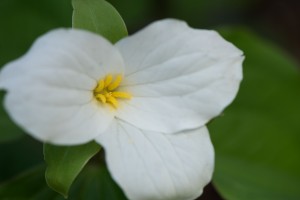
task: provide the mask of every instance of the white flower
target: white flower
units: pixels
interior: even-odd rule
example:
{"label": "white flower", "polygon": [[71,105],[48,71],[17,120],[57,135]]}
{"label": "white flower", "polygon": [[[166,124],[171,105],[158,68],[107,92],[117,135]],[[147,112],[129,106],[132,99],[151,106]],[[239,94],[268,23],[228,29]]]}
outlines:
{"label": "white flower", "polygon": [[51,31],[37,40],[27,54],[17,60],[6,65],[0,73],[0,87],[6,91],[5,106],[12,119],[34,137],[44,142],[61,145],[72,145],[85,143],[94,140],[105,148],[108,166],[113,177],[125,192],[128,198],[134,200],[192,200],[200,195],[204,186],[211,180],[214,164],[214,152],[205,124],[220,113],[236,96],[242,76],[242,66],[243,56],[241,51],[223,39],[214,31],[192,29],[183,22],[176,20],[162,20],[152,24],[132,36],[123,39],[114,45],[98,35],[81,30],[68,30],[62,29]]}

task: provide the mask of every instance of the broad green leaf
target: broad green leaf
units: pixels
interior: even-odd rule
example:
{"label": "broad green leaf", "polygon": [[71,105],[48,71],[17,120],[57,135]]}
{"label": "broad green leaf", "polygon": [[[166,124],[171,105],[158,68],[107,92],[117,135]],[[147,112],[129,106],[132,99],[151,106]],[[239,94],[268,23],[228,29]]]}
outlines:
{"label": "broad green leaf", "polygon": [[114,7],[104,0],[72,0],[73,10],[74,8],[73,15],[73,27],[76,28],[88,30],[99,34],[111,41],[113,43],[128,35],[125,23],[119,14]]}
{"label": "broad green leaf", "polygon": [[68,192],[71,185],[77,176],[89,160],[91,158],[100,151],[100,146],[94,142],[90,142],[90,143],[82,145],[76,146],[58,146],[47,144],[44,145],[44,157],[47,164],[47,169],[45,174],[48,185],[54,190],[66,197],[68,196]]}
{"label": "broad green leaf", "polygon": [[[86,167],[78,177],[72,186],[70,190],[70,194],[68,199],[73,200],[96,200],[94,199],[103,200],[126,200],[125,196],[119,188],[110,177],[109,173],[105,167],[101,166],[91,166]],[[57,193],[51,190],[47,185],[44,178],[45,166],[41,166],[24,173],[5,183],[0,186],[0,199],[7,200],[64,200],[64,197]]]}
{"label": "broad green leaf", "polygon": [[300,151],[300,128],[299,124],[300,114],[300,75],[296,65],[288,56],[273,45],[256,36],[252,33],[246,30],[245,29],[223,29],[222,34],[231,42],[244,51],[246,58],[244,65],[244,79],[241,85],[240,91],[234,103],[225,111],[224,116],[217,119],[210,124],[209,128],[212,135],[212,139],[216,150],[216,168],[213,182],[219,191],[226,199],[233,200],[296,200],[300,199],[300,161],[299,157]]}

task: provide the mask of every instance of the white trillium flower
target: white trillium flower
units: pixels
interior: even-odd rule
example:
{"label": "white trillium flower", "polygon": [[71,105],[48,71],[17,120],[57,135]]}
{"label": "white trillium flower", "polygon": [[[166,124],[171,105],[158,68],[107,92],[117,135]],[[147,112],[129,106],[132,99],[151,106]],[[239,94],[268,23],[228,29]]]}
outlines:
{"label": "white trillium flower", "polygon": [[82,30],[59,29],[50,32],[39,38],[26,55],[6,65],[0,73],[0,88],[6,90],[5,107],[13,120],[35,138],[44,142],[60,145],[73,145],[82,144],[94,140],[105,148],[108,167],[113,177],[124,191],[129,199],[136,200],[193,200],[201,194],[204,186],[211,180],[214,166],[214,150],[205,124],[213,118],[219,115],[236,96],[242,76],[243,53],[213,31],[192,29],[181,21],[168,19],[155,22],[133,35],[125,38],[113,45],[101,36]]}

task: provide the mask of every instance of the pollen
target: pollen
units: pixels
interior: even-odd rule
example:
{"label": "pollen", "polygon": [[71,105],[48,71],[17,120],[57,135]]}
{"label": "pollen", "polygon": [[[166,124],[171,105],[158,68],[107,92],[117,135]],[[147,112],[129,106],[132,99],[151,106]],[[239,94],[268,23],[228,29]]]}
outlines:
{"label": "pollen", "polygon": [[119,108],[119,99],[131,99],[131,94],[127,92],[121,91],[118,90],[119,87],[123,79],[123,75],[119,74],[114,77],[112,74],[108,74],[102,79],[98,81],[97,85],[93,91],[94,95],[95,98],[100,102],[104,104],[107,104],[115,108]]}

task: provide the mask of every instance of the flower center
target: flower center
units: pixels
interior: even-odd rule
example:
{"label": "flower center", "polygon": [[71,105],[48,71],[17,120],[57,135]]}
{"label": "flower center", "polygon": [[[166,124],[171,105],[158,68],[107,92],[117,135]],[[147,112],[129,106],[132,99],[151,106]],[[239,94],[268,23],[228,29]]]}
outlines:
{"label": "flower center", "polygon": [[109,74],[103,79],[99,80],[97,85],[94,90],[93,93],[96,99],[104,104],[108,103],[109,104],[113,106],[114,108],[118,108],[119,104],[118,102],[118,98],[123,99],[129,99],[131,98],[131,94],[127,93],[128,92],[116,91],[118,87],[119,87],[122,80],[122,75],[116,75],[115,79],[111,74]]}

